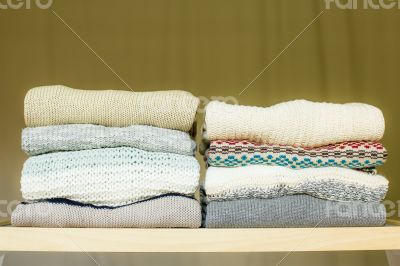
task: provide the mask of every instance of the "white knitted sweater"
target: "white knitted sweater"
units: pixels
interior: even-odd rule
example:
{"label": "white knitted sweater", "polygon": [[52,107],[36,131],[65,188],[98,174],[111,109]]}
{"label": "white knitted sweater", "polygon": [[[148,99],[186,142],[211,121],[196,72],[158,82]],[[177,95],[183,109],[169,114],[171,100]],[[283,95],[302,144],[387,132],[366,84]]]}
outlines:
{"label": "white knitted sweater", "polygon": [[249,198],[275,198],[289,195],[300,194],[306,194],[323,199],[341,201],[354,201],[377,202],[381,201],[385,196],[388,189],[388,182],[383,176],[377,175],[371,175],[351,169],[330,167],[322,168],[311,168],[295,170],[279,166],[254,165],[235,168],[211,167],[207,169],[204,189],[207,195],[209,201],[218,200],[216,201]]}
{"label": "white knitted sweater", "polygon": [[25,121],[27,127],[31,127],[68,124],[95,124],[114,127],[122,127],[134,125],[147,125],[183,131],[189,131],[192,127],[199,102],[199,99],[188,92],[182,91],[169,91],[137,92],[113,90],[95,91],[97,90],[82,90],[74,89],[64,86],[58,85],[56,86],[46,86],[34,88],[29,91],[25,98]]}
{"label": "white knitted sweater", "polygon": [[248,106],[232,105],[216,101],[210,102],[206,108],[205,125],[205,138],[209,140],[248,140],[256,142],[282,145],[312,147],[347,141],[377,141],[383,137],[385,126],[383,114],[378,108],[370,105],[358,103],[343,104],[323,103],[316,103],[304,100],[296,100],[294,101],[286,102],[265,108]]}
{"label": "white knitted sweater", "polygon": [[84,203],[96,205],[119,206],[143,200],[164,194],[175,193],[193,195],[198,187],[200,166],[194,157],[169,153],[149,152],[133,148],[121,147],[123,148],[112,148],[52,153],[31,157],[26,161],[22,172],[21,185],[22,197],[29,201],[34,200],[57,198],[64,198]]}

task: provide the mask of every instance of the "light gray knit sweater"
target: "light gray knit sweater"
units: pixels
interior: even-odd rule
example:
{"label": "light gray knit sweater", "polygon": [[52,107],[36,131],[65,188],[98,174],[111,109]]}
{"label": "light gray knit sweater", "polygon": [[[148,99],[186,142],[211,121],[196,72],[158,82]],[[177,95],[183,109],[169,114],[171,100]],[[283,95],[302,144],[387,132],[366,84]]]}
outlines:
{"label": "light gray knit sweater", "polygon": [[98,125],[82,124],[67,125],[47,126],[32,128],[25,128],[22,133],[22,148],[27,154],[32,156],[51,152],[66,151],[73,151],[103,148],[112,148],[125,146],[153,152],[159,152],[172,153],[193,156],[196,145],[188,133],[180,131],[149,126],[138,125],[120,128],[116,127],[106,127]]}
{"label": "light gray knit sweater", "polygon": [[201,224],[201,210],[200,205],[195,199],[174,195],[168,195],[117,208],[98,207],[69,202],[50,202],[46,201],[28,204],[19,204],[12,214],[12,226],[35,227],[81,227],[116,228],[198,228]]}
{"label": "light gray knit sweater", "polygon": [[385,224],[386,214],[385,208],[382,204],[376,203],[354,202],[339,202],[323,200],[306,195],[294,195],[271,199],[246,199],[220,202],[216,201],[211,202],[206,206],[205,227],[212,228],[249,228],[276,227],[280,228],[293,227],[322,227],[381,226]]}

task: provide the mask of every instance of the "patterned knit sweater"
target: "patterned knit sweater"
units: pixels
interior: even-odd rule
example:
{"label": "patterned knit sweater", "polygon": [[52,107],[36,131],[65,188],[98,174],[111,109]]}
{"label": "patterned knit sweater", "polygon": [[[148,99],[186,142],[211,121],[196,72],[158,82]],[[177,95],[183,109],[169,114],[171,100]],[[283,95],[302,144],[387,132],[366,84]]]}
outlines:
{"label": "patterned knit sweater", "polygon": [[318,198],[337,201],[352,201],[379,202],[384,199],[388,189],[388,182],[383,176],[377,175],[371,175],[350,169],[333,167],[319,168],[311,168],[296,170],[278,166],[251,165],[243,167],[233,168],[211,167],[207,169],[204,189],[207,195],[206,201],[220,201],[251,198],[275,198],[289,195],[300,194],[307,194]]}
{"label": "patterned knit sweater", "polygon": [[174,129],[187,132],[191,129],[199,103],[199,99],[188,92],[182,91],[132,92],[128,91],[108,90],[104,91],[86,90],[79,90],[58,85],[56,86],[44,86],[31,89],[27,94],[25,100],[25,121],[27,127],[31,127],[66,124],[95,124],[113,127],[122,127],[134,125],[147,125],[164,128]]}
{"label": "patterned knit sweater", "polygon": [[135,202],[168,193],[177,193],[187,195],[193,195],[198,186],[200,169],[197,160],[193,157],[168,153],[148,152],[133,148],[122,147],[68,152],[53,153],[31,157],[25,162],[22,174],[21,183],[22,196],[27,200],[36,200],[56,198],[64,198],[84,203],[96,205],[119,206]]}
{"label": "patterned knit sweater", "polygon": [[260,144],[247,141],[222,141],[212,141],[206,155],[208,165],[212,166],[233,167],[252,165],[260,165],[283,166],[294,169],[328,167],[339,167],[359,169],[376,167],[383,164],[386,160],[387,156],[387,152],[381,143],[373,142],[347,142],[329,145],[316,148],[308,148],[285,146],[269,144]]}
{"label": "patterned knit sweater", "polygon": [[171,153],[193,156],[196,144],[190,137],[188,133],[179,131],[148,126],[137,125],[133,126],[120,128],[114,127],[106,127],[97,125],[81,124],[65,125],[25,128],[22,133],[22,149],[29,155],[37,155],[51,152],[66,151],[74,151],[90,149],[122,147],[123,146],[132,147],[147,151]]}
{"label": "patterned knit sweater", "polygon": [[216,101],[210,102],[206,108],[204,137],[209,140],[247,140],[262,143],[293,146],[314,147],[348,141],[377,141],[381,139],[384,133],[385,126],[383,114],[378,108],[365,104],[358,103],[346,104],[318,103],[302,100],[296,100],[275,105],[267,108],[232,105]]}
{"label": "patterned knit sweater", "polygon": [[166,195],[140,202],[116,208],[102,207],[98,207],[90,205],[85,205],[66,200],[53,200],[27,204],[19,204],[12,214],[11,221],[13,226],[53,227],[58,228],[73,227],[110,228],[198,228],[201,224],[201,208],[199,202],[191,198],[175,195]]}

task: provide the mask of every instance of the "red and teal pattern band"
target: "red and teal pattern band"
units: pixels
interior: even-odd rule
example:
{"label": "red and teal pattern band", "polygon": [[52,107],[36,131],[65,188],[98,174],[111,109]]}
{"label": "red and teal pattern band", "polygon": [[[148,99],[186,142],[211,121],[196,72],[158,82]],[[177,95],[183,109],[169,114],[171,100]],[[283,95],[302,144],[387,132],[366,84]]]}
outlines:
{"label": "red and teal pattern band", "polygon": [[294,169],[329,167],[339,167],[355,169],[372,168],[384,164],[387,158],[387,151],[381,143],[364,141],[356,142],[346,142],[324,146],[316,148],[310,148],[262,144],[246,141],[231,141],[217,140],[211,142],[208,151],[206,152],[207,162],[209,166],[233,167],[237,167],[249,165],[264,165],[285,166]]}

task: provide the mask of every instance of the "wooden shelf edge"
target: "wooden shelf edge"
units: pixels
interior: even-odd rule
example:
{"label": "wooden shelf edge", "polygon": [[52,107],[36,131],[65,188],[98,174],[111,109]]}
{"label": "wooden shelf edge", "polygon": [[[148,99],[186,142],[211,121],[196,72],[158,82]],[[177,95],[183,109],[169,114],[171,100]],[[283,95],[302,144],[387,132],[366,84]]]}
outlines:
{"label": "wooden shelf edge", "polygon": [[64,252],[207,252],[286,252],[319,251],[380,250],[400,250],[400,226],[388,226],[381,227],[313,228],[243,229],[109,229],[87,228],[30,228],[0,227],[0,251]]}
{"label": "wooden shelf edge", "polygon": [[398,220],[391,219],[387,219],[386,222],[387,226],[388,225],[400,226],[400,221]]}
{"label": "wooden shelf edge", "polygon": [[1,220],[0,222],[0,226],[6,226],[11,225],[11,221],[8,219],[4,220]]}

